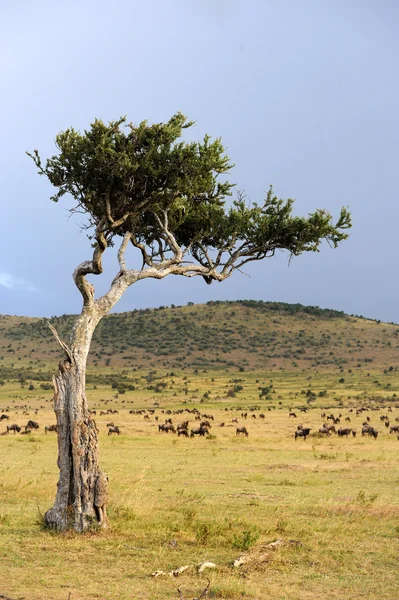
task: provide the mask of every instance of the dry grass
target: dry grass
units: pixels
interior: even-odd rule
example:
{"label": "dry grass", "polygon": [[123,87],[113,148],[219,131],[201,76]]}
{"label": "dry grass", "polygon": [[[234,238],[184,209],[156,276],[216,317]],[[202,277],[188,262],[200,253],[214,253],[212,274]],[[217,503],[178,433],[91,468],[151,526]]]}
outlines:
{"label": "dry grass", "polygon": [[[397,561],[399,521],[397,453],[399,441],[382,428],[378,417],[387,407],[368,413],[381,434],[377,440],[361,437],[346,439],[312,437],[294,442],[293,433],[299,420],[288,418],[288,406],[294,406],[299,377],[271,375],[282,399],[281,410],[266,410],[271,401],[257,400],[257,379],[266,382],[271,377],[256,373],[245,374],[245,398],[222,399],[202,405],[189,395],[189,403],[215,415],[212,439],[186,439],[158,433],[156,420],[129,414],[128,409],[151,406],[151,396],[136,391],[113,400],[112,406],[119,408],[119,415],[96,417],[100,429],[101,463],[111,478],[110,529],[99,533],[58,535],[42,529],[40,516],[52,503],[57,477],[55,435],[43,435],[43,425],[55,422],[49,402],[36,418],[41,424],[41,434],[0,436],[0,594],[27,600],[67,600],[70,591],[72,600],[106,599],[113,600],[178,598],[178,586],[186,600],[200,594],[210,576],[210,598],[274,598],[281,600],[338,598],[392,600],[397,597],[398,581]],[[231,564],[243,551],[256,549],[277,539],[301,541],[300,545],[287,544],[269,555],[268,561],[253,562],[251,567],[234,569]],[[248,406],[256,400],[267,415],[264,420],[248,418],[245,423],[250,433],[249,438],[236,438],[234,416],[243,424],[240,410],[223,410],[232,406]],[[232,375],[208,374],[190,374],[190,388],[198,388],[197,398],[213,384],[221,395]],[[199,575],[193,567],[176,579],[168,576],[153,578],[150,574],[158,569],[168,572],[183,565],[197,565],[207,560],[217,563],[217,568]],[[181,404],[186,395],[172,396],[173,389],[156,396],[163,409]],[[34,395],[14,384],[2,388],[1,410],[12,396]],[[321,426],[320,408],[301,416],[302,422],[316,430]],[[109,390],[89,390],[92,405],[113,397]],[[111,419],[122,426],[123,436],[107,437],[105,423]],[[334,409],[352,417],[351,425],[360,430],[364,415],[355,416],[346,409]],[[13,420],[21,423],[34,416],[21,415],[21,410],[12,409]],[[319,375],[321,387],[329,387],[329,375]],[[34,408],[44,401],[39,397],[26,400]],[[182,374],[176,376],[176,389],[183,385]],[[396,407],[392,416],[399,415]]]}

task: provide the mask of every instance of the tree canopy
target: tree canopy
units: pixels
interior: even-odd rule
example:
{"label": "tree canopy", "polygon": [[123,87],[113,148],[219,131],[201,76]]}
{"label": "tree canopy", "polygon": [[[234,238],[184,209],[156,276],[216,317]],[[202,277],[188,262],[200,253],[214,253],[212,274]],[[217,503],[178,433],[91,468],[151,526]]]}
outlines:
{"label": "tree canopy", "polygon": [[72,128],[62,132],[55,138],[58,152],[43,165],[37,149],[31,155],[41,175],[45,175],[57,190],[51,199],[57,202],[67,193],[75,200],[71,211],[85,214],[95,249],[92,262],[87,261],[85,274],[102,272],[101,255],[107,247],[114,244],[117,236],[124,237],[119,253],[121,273],[127,271],[123,256],[127,243],[132,243],[141,253],[143,268],[157,269],[159,277],[166,267],[170,272],[187,276],[202,275],[207,282],[224,279],[248,262],[273,256],[276,250],[287,250],[293,257],[307,251],[318,251],[323,239],[335,247],[348,236],[347,231],[352,225],[348,208],[342,208],[337,221],[324,209],[318,209],[306,217],[293,216],[293,199],[279,199],[270,188],[262,202],[249,204],[243,194],[238,193],[236,199],[231,200],[234,184],[223,178],[233,168],[220,139],[213,140],[208,135],[200,142],[187,142],[182,139],[183,131],[194,124],[178,112],[167,123],[149,124],[145,121],[136,126],[122,118],[107,124],[97,118],[88,130],[81,133]]}

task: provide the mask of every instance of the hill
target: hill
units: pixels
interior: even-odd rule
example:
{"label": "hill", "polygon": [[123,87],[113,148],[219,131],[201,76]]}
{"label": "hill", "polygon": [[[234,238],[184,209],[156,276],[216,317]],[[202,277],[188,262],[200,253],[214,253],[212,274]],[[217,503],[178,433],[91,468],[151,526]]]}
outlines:
{"label": "hill", "polygon": [[[282,370],[286,371],[351,369],[394,370],[399,361],[399,326],[347,315],[342,312],[297,304],[243,300],[226,302],[211,302],[201,305],[162,307],[109,315],[101,321],[95,332],[89,359],[89,373],[94,371],[104,373],[113,368],[128,371],[158,367],[168,369],[231,369],[261,371]],[[0,319],[0,378],[20,377],[22,372],[26,379],[50,380],[54,368],[62,355],[44,319],[17,317],[2,315]],[[62,337],[67,338],[77,316],[71,315],[49,318]]]}

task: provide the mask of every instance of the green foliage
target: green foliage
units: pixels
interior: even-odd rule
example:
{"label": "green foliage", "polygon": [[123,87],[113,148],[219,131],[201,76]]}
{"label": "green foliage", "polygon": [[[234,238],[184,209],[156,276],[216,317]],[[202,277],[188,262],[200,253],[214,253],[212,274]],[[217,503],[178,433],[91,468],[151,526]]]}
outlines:
{"label": "green foliage", "polygon": [[[165,235],[166,227],[182,249],[189,249],[192,256],[200,265],[209,268],[208,284],[215,278],[214,267],[220,267],[222,279],[248,261],[259,260],[272,255],[279,249],[287,250],[293,257],[307,251],[318,251],[321,241],[326,240],[334,247],[348,237],[347,231],[351,226],[350,212],[343,207],[335,225],[328,211],[319,209],[305,217],[293,216],[293,199],[280,200],[270,188],[263,202],[249,204],[242,193],[229,207],[225,202],[232,192],[233,184],[218,178],[227,174],[233,166],[226,154],[220,139],[212,140],[207,134],[201,142],[182,142],[183,131],[194,124],[178,112],[167,123],[148,124],[145,120],[138,125],[126,124],[126,117],[106,124],[97,118],[83,134],[70,127],[56,136],[56,144],[59,152],[43,164],[37,150],[28,155],[33,159],[41,175],[45,175],[57,190],[51,199],[57,202],[66,194],[72,196],[75,203],[73,210],[86,214],[88,225],[96,228],[95,246],[103,251],[107,246],[113,244],[113,238],[129,233],[133,244],[143,252],[143,245],[151,247],[151,258],[145,259],[148,264],[156,258],[164,260],[164,251],[170,251],[173,246],[169,233]],[[222,253],[212,260],[208,251]],[[97,275],[102,269],[93,270]]]}
{"label": "green foliage", "polygon": [[[194,125],[178,112],[168,122],[149,125],[145,120],[135,127],[132,123],[126,125],[126,117],[106,124],[97,118],[83,134],[71,128],[56,135],[56,144],[60,153],[49,158],[43,167],[37,150],[31,155],[39,169],[39,173],[45,175],[58,190],[51,198],[56,202],[69,193],[89,217],[91,224],[98,225],[109,212],[114,222],[123,221],[117,229],[112,229],[111,237],[131,231],[140,238],[148,240],[158,236],[158,227],[153,215],[163,210],[168,210],[170,227],[186,239],[209,227],[209,220],[217,216],[223,199],[230,194],[231,184],[217,181],[218,176],[228,172],[232,167],[219,138],[212,142],[209,136],[205,136],[202,142],[187,142],[179,141],[184,130]],[[125,214],[129,212],[129,218],[124,220]]]}
{"label": "green foliage", "polygon": [[244,530],[241,534],[233,534],[233,541],[232,543],[233,547],[243,551],[245,551],[252,547],[257,541],[259,538],[259,531],[257,526],[254,526],[249,529]]}

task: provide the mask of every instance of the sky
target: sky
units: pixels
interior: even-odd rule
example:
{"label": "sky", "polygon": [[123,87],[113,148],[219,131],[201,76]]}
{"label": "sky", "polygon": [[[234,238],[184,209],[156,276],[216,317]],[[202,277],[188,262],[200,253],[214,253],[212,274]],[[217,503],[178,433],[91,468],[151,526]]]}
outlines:
{"label": "sky", "polygon": [[[0,204],[2,213],[0,247],[0,313],[40,317],[81,312],[81,297],[72,280],[72,271],[81,262],[91,258],[91,247],[76,218],[70,218],[68,200],[54,204],[49,198],[55,190],[37,171],[25,152],[37,148],[44,159],[54,154],[56,133],[71,126],[84,131],[97,116],[107,122],[126,114],[129,121],[164,122],[179,110],[196,122],[190,134],[200,140],[205,133],[221,138],[235,167],[231,177],[252,201],[262,201],[271,183],[280,198],[295,198],[295,213],[306,215],[318,208],[326,208],[336,218],[342,206],[349,206],[354,220],[350,238],[334,251],[325,243],[319,253],[306,253],[290,262],[287,253],[249,266],[244,274],[236,272],[229,280],[207,286],[202,278],[167,277],[164,281],[142,281],[131,287],[114,309],[118,311],[219,300],[251,299],[315,305],[391,322],[399,322],[398,236],[399,208],[397,192],[399,133],[399,36],[399,3],[395,0],[69,0],[63,3],[52,0],[2,0],[0,7],[0,57],[2,133],[0,139]],[[92,279],[98,295],[105,292],[118,269],[114,253],[105,253],[103,276]],[[128,267],[136,268],[138,261],[132,253]]]}

